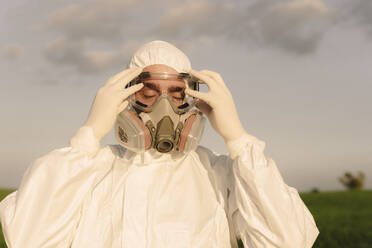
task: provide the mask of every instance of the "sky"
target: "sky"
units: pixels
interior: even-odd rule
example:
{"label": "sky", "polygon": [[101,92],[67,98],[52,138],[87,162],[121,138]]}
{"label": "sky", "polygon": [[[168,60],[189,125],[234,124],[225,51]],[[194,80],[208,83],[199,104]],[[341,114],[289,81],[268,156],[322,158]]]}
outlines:
{"label": "sky", "polygon": [[[193,69],[200,70],[207,69],[219,73],[232,93],[242,124],[247,132],[265,142],[265,156],[274,160],[285,182],[300,191],[308,191],[315,187],[322,191],[345,190],[338,180],[347,170],[355,175],[360,171],[365,172],[365,188],[372,189],[372,8],[372,0],[299,0],[283,1],[273,0],[243,1],[191,0],[187,1],[161,0],[149,2],[129,0],[79,0],[75,1],[47,0],[2,0],[0,11],[0,72],[2,77],[0,89],[1,131],[0,154],[0,187],[17,188],[27,167],[36,159],[52,150],[68,146],[69,140],[85,121],[97,90],[113,75],[125,69],[131,56],[142,44],[154,40],[162,40],[172,43],[189,57]],[[200,144],[222,154],[227,154],[226,144],[208,123]],[[117,143],[112,131],[102,140],[101,145]]]}

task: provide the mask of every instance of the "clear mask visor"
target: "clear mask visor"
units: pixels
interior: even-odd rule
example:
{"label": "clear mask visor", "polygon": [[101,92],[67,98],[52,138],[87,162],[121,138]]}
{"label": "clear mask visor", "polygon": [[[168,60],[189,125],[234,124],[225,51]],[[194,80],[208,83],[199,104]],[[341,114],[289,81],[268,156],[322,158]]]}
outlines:
{"label": "clear mask visor", "polygon": [[129,97],[129,103],[134,107],[145,112],[151,112],[153,108],[159,100],[160,98],[167,97],[172,106],[173,110],[178,114],[182,114],[186,112],[195,105],[197,99],[185,94],[185,89],[188,88],[199,91],[199,80],[187,73],[157,73],[143,72],[126,86],[129,87],[136,84],[143,83],[144,87]]}

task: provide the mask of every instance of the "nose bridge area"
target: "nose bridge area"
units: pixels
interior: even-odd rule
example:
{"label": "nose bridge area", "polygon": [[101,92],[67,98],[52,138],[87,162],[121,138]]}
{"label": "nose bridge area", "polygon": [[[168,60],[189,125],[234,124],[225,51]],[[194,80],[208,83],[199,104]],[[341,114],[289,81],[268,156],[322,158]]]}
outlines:
{"label": "nose bridge area", "polygon": [[172,101],[171,100],[167,94],[161,94],[159,98],[157,100],[153,106],[153,107],[158,106],[158,108],[162,110],[163,111],[168,111],[172,110],[170,109],[172,105]]}

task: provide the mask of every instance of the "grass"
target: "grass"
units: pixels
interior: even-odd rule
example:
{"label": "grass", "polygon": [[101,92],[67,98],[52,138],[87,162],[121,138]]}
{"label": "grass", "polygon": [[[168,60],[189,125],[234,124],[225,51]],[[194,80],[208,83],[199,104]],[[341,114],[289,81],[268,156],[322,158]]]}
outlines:
{"label": "grass", "polygon": [[[4,198],[9,194],[15,190],[13,189],[0,189],[0,201]],[[7,248],[2,232],[2,228],[0,224],[0,248]]]}
{"label": "grass", "polygon": [[[320,233],[313,247],[314,248],[366,248],[371,247],[372,241],[372,190],[365,190],[363,191],[332,191],[316,193],[300,193],[301,197],[313,215]],[[8,194],[14,190],[0,190],[0,201]],[[0,229],[0,248],[6,248],[5,242]]]}
{"label": "grass", "polygon": [[364,248],[371,247],[372,241],[372,190],[365,190],[361,191],[350,191],[346,192],[340,191],[335,191],[316,193],[311,193],[299,194],[311,212],[319,229],[320,233],[313,247],[316,248],[320,247],[341,248]]}

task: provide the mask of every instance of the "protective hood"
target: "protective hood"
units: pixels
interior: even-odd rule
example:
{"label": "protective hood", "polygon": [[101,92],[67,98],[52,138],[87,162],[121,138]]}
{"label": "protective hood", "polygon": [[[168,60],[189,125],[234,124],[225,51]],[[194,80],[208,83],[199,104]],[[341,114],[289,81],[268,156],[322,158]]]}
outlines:
{"label": "protective hood", "polygon": [[164,64],[173,68],[180,73],[182,72],[187,73],[191,70],[191,65],[189,60],[187,56],[179,49],[173,45],[167,42],[159,40],[155,40],[144,44],[134,53],[129,63],[128,64],[128,68],[138,67],[142,68],[154,64]]}

